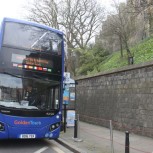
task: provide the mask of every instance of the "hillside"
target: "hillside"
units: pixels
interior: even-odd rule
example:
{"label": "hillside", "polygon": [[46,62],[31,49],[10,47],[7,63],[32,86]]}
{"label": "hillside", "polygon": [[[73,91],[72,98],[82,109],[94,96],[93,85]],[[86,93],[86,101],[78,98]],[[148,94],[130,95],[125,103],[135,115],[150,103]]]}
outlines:
{"label": "hillside", "polygon": [[[148,39],[147,39],[131,48],[130,49],[131,51],[134,55],[134,64],[142,63],[153,60],[153,37],[152,37]],[[124,66],[127,66],[128,64],[126,52],[124,49],[123,53],[124,51],[124,56],[125,57],[121,58],[120,53],[120,51],[114,53],[108,56],[99,66],[99,69],[102,73],[102,71],[106,71],[114,69],[120,68]]]}

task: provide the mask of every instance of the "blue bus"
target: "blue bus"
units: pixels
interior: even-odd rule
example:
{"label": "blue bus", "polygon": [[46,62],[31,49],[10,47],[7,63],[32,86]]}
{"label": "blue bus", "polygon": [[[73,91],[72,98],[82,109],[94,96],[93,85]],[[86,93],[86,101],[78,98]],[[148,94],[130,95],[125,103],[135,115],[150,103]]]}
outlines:
{"label": "blue bus", "polygon": [[45,138],[56,139],[59,137],[61,122],[62,112],[63,82],[64,60],[64,50],[63,33],[47,26],[32,22],[9,18],[3,18],[0,22],[0,139],[22,139]]}

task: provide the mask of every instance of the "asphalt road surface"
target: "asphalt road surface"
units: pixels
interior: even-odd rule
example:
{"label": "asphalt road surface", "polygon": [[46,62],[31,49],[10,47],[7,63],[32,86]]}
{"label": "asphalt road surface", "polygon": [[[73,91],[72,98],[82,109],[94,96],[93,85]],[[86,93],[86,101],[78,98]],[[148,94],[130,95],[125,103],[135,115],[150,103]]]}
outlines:
{"label": "asphalt road surface", "polygon": [[21,139],[15,139],[11,140],[0,140],[0,153],[73,153],[62,146],[60,145],[56,142],[52,140],[40,139]]}

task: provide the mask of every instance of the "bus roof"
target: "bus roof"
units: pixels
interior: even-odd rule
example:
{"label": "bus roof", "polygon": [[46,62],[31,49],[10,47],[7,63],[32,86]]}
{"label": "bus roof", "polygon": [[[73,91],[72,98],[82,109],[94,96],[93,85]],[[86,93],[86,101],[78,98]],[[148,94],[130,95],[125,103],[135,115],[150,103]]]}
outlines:
{"label": "bus roof", "polygon": [[63,32],[59,30],[55,29],[45,25],[34,22],[28,21],[17,19],[5,17],[2,19],[2,22],[9,21],[9,22],[13,22],[25,24],[35,26],[40,28],[44,28],[44,29],[52,31],[59,34],[63,35]]}

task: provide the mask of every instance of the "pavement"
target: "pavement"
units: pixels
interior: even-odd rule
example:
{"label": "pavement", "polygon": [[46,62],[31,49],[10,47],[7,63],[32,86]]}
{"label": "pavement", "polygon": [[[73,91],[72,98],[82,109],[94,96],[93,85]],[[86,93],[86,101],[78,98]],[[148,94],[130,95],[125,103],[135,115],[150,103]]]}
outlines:
{"label": "pavement", "polygon": [[[110,129],[103,127],[87,123],[81,121],[79,122],[78,133],[77,138],[74,139],[74,127],[68,127],[66,128],[66,132],[61,132],[60,137],[58,140],[59,142],[64,144],[68,147],[71,148],[72,152],[77,153],[125,153],[125,132],[124,132],[113,130],[113,141],[111,141],[110,134]],[[129,136],[130,145],[129,148],[129,153],[153,153],[153,138],[146,137],[130,133]]]}

